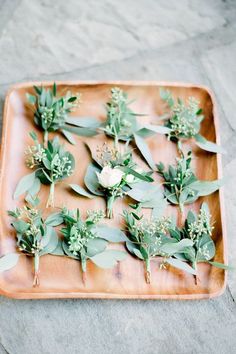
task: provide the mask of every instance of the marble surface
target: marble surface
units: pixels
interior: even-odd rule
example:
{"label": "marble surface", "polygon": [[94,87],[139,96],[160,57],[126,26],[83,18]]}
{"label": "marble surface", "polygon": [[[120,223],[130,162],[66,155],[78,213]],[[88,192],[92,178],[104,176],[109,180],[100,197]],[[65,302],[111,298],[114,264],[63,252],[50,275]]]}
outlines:
{"label": "marble surface", "polygon": [[[235,176],[236,168],[236,121],[234,113],[236,109],[235,91],[236,73],[235,57],[236,53],[236,0],[179,0],[137,0],[116,1],[112,0],[70,0],[66,1],[34,0],[0,0],[0,102],[1,108],[7,90],[11,84],[27,80],[66,79],[81,80],[118,79],[182,81],[208,85],[215,92],[220,115],[221,137],[222,143],[228,152],[224,157],[224,174],[230,177],[225,188],[225,199],[227,218],[229,262],[236,267],[236,220],[235,216],[236,210]],[[148,301],[95,301],[79,300],[21,301],[0,298],[0,353],[21,354],[42,354],[105,353],[182,354],[235,353],[236,339],[236,270],[229,273],[228,287],[225,293],[219,298],[207,301],[186,302]]]}

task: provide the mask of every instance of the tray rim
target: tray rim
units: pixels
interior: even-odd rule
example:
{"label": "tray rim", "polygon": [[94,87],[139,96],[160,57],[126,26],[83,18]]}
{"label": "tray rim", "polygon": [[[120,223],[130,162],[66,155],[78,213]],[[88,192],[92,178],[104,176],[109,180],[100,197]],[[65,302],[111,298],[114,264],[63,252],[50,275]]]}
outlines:
{"label": "tray rim", "polygon": [[[5,158],[6,143],[5,139],[8,123],[6,118],[8,111],[10,95],[15,90],[23,88],[31,87],[34,85],[53,85],[54,81],[58,85],[82,85],[86,86],[103,85],[116,85],[139,86],[163,86],[176,87],[197,88],[207,92],[212,102],[213,123],[214,123],[216,138],[216,143],[220,145],[220,129],[219,116],[215,94],[213,92],[208,86],[204,85],[187,82],[147,80],[74,80],[45,80],[41,81],[29,81],[12,84],[7,91],[4,103],[2,118],[2,129],[0,151],[0,187],[2,184],[2,168],[4,164]],[[120,299],[133,300],[137,299],[148,300],[194,300],[209,299],[217,297],[223,294],[226,288],[227,280],[227,270],[224,270],[224,279],[222,287],[217,291],[212,293],[188,294],[173,294],[169,295],[165,294],[145,295],[125,294],[103,293],[60,292],[56,293],[48,292],[10,292],[0,287],[0,295],[15,299],[61,299],[101,299],[112,300]],[[222,230],[223,254],[224,262],[228,262],[226,219],[224,193],[224,187],[219,188],[219,194],[220,210]],[[216,156],[218,179],[223,177],[222,157],[221,154],[217,153]]]}

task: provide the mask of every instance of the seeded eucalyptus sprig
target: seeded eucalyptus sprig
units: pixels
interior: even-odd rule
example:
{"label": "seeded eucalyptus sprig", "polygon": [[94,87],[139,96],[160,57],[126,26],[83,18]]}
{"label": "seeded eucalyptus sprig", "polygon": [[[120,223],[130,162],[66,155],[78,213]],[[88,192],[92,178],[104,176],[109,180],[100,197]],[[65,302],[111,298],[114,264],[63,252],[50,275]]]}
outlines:
{"label": "seeded eucalyptus sprig", "polygon": [[31,206],[26,205],[22,208],[17,208],[13,211],[8,211],[9,216],[13,217],[16,220],[11,223],[17,234],[17,245],[19,250],[25,254],[34,258],[34,275],[33,286],[39,286],[39,267],[40,257],[47,254],[52,253],[56,248],[58,244],[58,238],[56,233],[54,229],[50,226],[43,220],[41,211]]}
{"label": "seeded eucalyptus sprig", "polygon": [[[212,236],[213,231],[214,227],[212,224],[211,217],[207,203],[202,203],[199,214],[189,211],[183,228],[174,227],[170,229],[170,234],[179,242],[184,239],[190,239],[194,244],[183,251],[181,251],[177,256],[178,259],[186,262],[190,262],[192,266],[195,270],[197,275],[197,264],[203,262],[208,263],[216,267],[224,269],[230,269],[227,265],[217,262],[211,261],[215,256],[215,245]],[[197,284],[197,277],[195,277],[196,282]]]}
{"label": "seeded eucalyptus sprig", "polygon": [[97,150],[97,157],[92,157],[95,161],[88,166],[85,176],[84,181],[88,191],[76,184],[72,184],[70,185],[73,190],[79,194],[86,197],[92,198],[96,195],[104,197],[107,202],[107,218],[113,218],[113,203],[119,198],[125,197],[135,184],[139,182],[144,181],[148,183],[154,181],[151,176],[152,172],[146,172],[140,169],[134,161],[133,162],[132,152],[126,147],[124,151],[120,151],[115,148],[111,148],[105,143],[102,148]]}
{"label": "seeded eucalyptus sprig", "polygon": [[54,206],[54,195],[55,185],[59,182],[68,177],[73,173],[75,163],[73,155],[69,152],[64,150],[64,146],[60,144],[58,137],[55,137],[52,141],[48,141],[46,148],[39,142],[36,134],[33,131],[30,135],[34,141],[34,145],[28,147],[25,152],[26,156],[26,164],[30,169],[34,169],[34,172],[23,177],[18,183],[14,195],[14,199],[18,198],[22,194],[28,192],[25,199],[32,204],[37,204],[38,200],[37,195],[42,184],[50,185],[50,192],[46,207]]}
{"label": "seeded eucalyptus sprig", "polygon": [[170,218],[162,217],[158,219],[145,220],[141,214],[141,216],[133,212],[128,212],[127,210],[123,213],[129,240],[126,243],[126,247],[131,254],[142,260],[145,264],[145,276],[147,284],[151,282],[151,269],[150,260],[158,256],[164,257],[160,267],[161,268],[165,267],[165,264],[170,264],[175,267],[191,273],[195,274],[194,269],[187,264],[175,258],[176,254],[183,251],[188,247],[193,245],[193,242],[189,239],[178,241],[174,238],[171,238],[169,234],[169,230],[172,224],[172,220]]}
{"label": "seeded eucalyptus sprig", "polygon": [[74,137],[70,134],[72,133],[83,136],[92,136],[96,134],[96,129],[99,124],[96,120],[87,118],[70,118],[69,114],[79,107],[81,100],[81,96],[79,93],[74,95],[69,91],[63,96],[58,96],[56,83],[55,82],[52,88],[38,87],[34,85],[35,95],[27,93],[27,98],[29,103],[34,106],[34,121],[44,132],[44,145],[47,145],[49,131],[50,132],[60,131],[71,144],[75,144]]}
{"label": "seeded eucalyptus sprig", "polygon": [[159,174],[163,177],[164,181],[164,194],[167,199],[171,204],[178,205],[182,214],[185,204],[190,204],[196,201],[199,197],[206,196],[213,193],[219,189],[223,184],[223,180],[205,181],[198,180],[193,171],[191,167],[192,154],[189,151],[186,158],[183,154],[181,158],[176,158],[176,166],[170,165],[166,171],[164,165],[161,161],[157,166],[157,170]]}
{"label": "seeded eucalyptus sprig", "polygon": [[90,260],[97,266],[105,269],[108,268],[113,268],[118,262],[123,260],[126,256],[125,252],[113,249],[107,249],[109,242],[115,243],[118,242],[123,242],[127,240],[125,234],[118,229],[109,227],[101,223],[105,215],[102,210],[94,211],[89,210],[87,213],[87,217],[83,220],[80,214],[79,209],[75,210],[68,210],[67,208],[63,208],[61,212],[53,214],[48,221],[49,224],[55,226],[59,225],[63,223],[64,227],[60,230],[64,237],[62,243],[62,248],[65,255],[81,262],[81,266],[84,283],[85,279],[87,261]]}
{"label": "seeded eucalyptus sprig", "polygon": [[177,143],[178,149],[182,154],[182,140],[187,140],[193,138],[196,144],[202,149],[210,152],[217,153],[223,153],[224,151],[221,147],[214,143],[206,139],[200,134],[201,124],[205,116],[202,114],[202,110],[199,106],[199,101],[193,97],[189,97],[186,102],[179,98],[175,101],[170,91],[161,89],[160,93],[161,97],[167,104],[170,110],[169,115],[166,121],[166,125],[170,130],[168,134],[168,138],[172,141]]}
{"label": "seeded eucalyptus sprig", "polygon": [[155,169],[155,164],[152,158],[152,156],[147,144],[144,138],[152,135],[156,133],[164,134],[168,134],[169,129],[163,126],[158,127],[150,124],[140,125],[137,120],[137,116],[143,116],[143,114],[134,113],[129,106],[133,102],[128,100],[128,94],[118,87],[111,88],[111,99],[106,105],[107,115],[107,119],[105,123],[101,125],[100,129],[104,131],[106,135],[114,138],[115,148],[118,149],[118,141],[134,142],[136,146],[148,164],[152,169]]}

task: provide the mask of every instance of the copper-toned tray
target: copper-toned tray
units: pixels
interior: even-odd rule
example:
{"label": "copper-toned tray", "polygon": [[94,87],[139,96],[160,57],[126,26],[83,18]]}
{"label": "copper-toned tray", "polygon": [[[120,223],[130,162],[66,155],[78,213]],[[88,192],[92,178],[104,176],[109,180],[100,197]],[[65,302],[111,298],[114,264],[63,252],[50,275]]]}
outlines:
{"label": "copper-toned tray", "polygon": [[[77,261],[63,257],[46,255],[40,259],[40,287],[32,288],[32,259],[22,255],[17,265],[13,268],[0,274],[0,293],[7,296],[20,299],[73,298],[97,298],[114,299],[118,298],[127,299],[137,298],[144,299],[200,299],[213,297],[219,295],[224,291],[226,280],[225,270],[213,267],[208,264],[199,264],[198,271],[199,282],[196,286],[193,276],[171,267],[167,269],[159,270],[160,259],[151,261],[152,275],[152,284],[145,283],[143,263],[128,254],[126,260],[122,261],[119,266],[111,270],[102,270],[89,262],[88,267],[86,285],[82,281],[80,265]],[[75,114],[76,116],[97,117],[102,121],[106,119],[104,105],[109,99],[109,92],[111,87],[118,86],[127,91],[130,98],[135,100],[132,107],[135,112],[148,114],[148,117],[139,117],[153,123],[157,122],[157,116],[163,114],[164,106],[159,94],[159,88],[164,87],[170,89],[174,96],[184,98],[192,95],[199,99],[205,118],[202,124],[201,134],[209,140],[219,142],[219,131],[218,120],[214,97],[206,87],[180,83],[140,82],[58,82],[58,90],[63,93],[66,89],[82,93],[83,103]],[[33,92],[33,83],[26,83],[13,86],[6,97],[3,120],[0,190],[1,194],[0,251],[0,256],[16,250],[15,234],[10,225],[11,221],[6,211],[20,205],[23,201],[14,201],[12,197],[15,187],[21,176],[25,175],[28,171],[24,164],[24,151],[27,145],[31,142],[27,132],[37,129],[33,123],[33,113],[27,109],[25,92]],[[216,244],[216,252],[215,261],[226,262],[226,253],[225,248],[226,238],[222,190],[209,196],[204,199],[209,205],[215,225],[213,237]],[[195,167],[198,178],[208,180],[213,180],[222,177],[221,156],[202,150],[192,143],[184,143],[185,152],[189,147],[193,150]],[[83,179],[90,157],[84,145],[85,141],[94,148],[105,141],[104,134],[91,138],[75,137],[77,143],[74,147],[65,141],[66,147],[75,155],[77,167],[74,174],[65,182],[83,184]],[[70,191],[65,183],[57,184],[57,189],[55,202],[57,206],[65,205],[71,208],[80,208],[85,215],[87,209],[105,208],[104,200],[98,197],[92,200],[77,196]],[[160,161],[173,163],[176,156],[176,145],[168,141],[165,136],[155,135],[147,140],[156,164]],[[127,201],[116,201],[115,214],[115,219],[107,222],[112,225],[121,226],[121,217],[122,209],[128,205]],[[45,185],[40,194],[42,206],[45,206],[48,190]],[[198,209],[204,198],[200,197],[197,202],[185,208]],[[168,206],[166,214],[178,214],[177,207]],[[134,152],[136,161],[147,169],[146,165],[138,154]],[[121,243],[119,249],[125,248]],[[45,210],[45,215],[51,210]],[[53,85],[47,82],[42,84]]]}

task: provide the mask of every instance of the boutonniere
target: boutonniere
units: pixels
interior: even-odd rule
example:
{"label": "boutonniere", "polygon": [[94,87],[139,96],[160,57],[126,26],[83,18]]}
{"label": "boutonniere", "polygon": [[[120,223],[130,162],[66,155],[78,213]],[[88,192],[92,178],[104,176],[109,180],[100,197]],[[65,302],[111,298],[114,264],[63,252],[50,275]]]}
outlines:
{"label": "boutonniere", "polygon": [[47,254],[51,254],[58,246],[58,238],[56,233],[54,229],[50,226],[46,224],[42,217],[41,211],[31,206],[26,205],[22,208],[16,208],[15,211],[8,211],[8,214],[15,219],[12,223],[17,235],[17,246],[19,251],[28,256],[32,256],[34,260],[34,275],[33,286],[39,286],[39,269],[40,257]]}
{"label": "boutonniere", "polygon": [[161,162],[157,165],[157,170],[159,174],[163,177],[164,181],[164,194],[167,199],[171,204],[178,205],[182,214],[183,210],[185,204],[190,204],[196,201],[200,197],[209,195],[213,193],[219,189],[223,184],[223,180],[206,181],[198,180],[193,171],[191,167],[192,154],[189,151],[186,158],[183,154],[181,158],[176,158],[176,166],[169,165],[168,169],[165,169],[165,165]]}
{"label": "boutonniere", "polygon": [[73,184],[70,185],[73,190],[79,194],[86,197],[92,198],[97,195],[105,198],[107,203],[107,218],[113,218],[113,203],[119,198],[125,197],[135,184],[140,181],[151,182],[154,180],[151,176],[152,172],[146,172],[140,169],[133,160],[132,153],[126,146],[125,151],[121,152],[114,148],[110,147],[105,143],[100,150],[98,147],[96,158],[92,157],[94,162],[88,166],[85,176],[84,182],[89,192],[88,192],[80,186]]}
{"label": "boutonniere", "polygon": [[195,270],[187,264],[176,258],[177,254],[185,251],[189,247],[193,245],[193,241],[191,239],[177,240],[171,236],[170,238],[169,229],[171,228],[172,222],[170,218],[160,217],[162,218],[148,220],[133,212],[124,211],[124,217],[127,233],[129,239],[126,243],[126,247],[131,254],[144,262],[145,266],[145,276],[147,284],[151,282],[151,259],[159,256],[163,258],[160,268],[164,268],[167,263],[175,267],[191,273],[191,274],[195,274]]}
{"label": "boutonniere", "polygon": [[225,269],[229,269],[229,266],[218,262],[212,261],[215,256],[215,245],[212,236],[214,227],[212,224],[211,217],[208,206],[205,202],[201,206],[200,211],[198,215],[191,211],[188,212],[187,219],[185,220],[184,227],[182,228],[175,227],[170,229],[170,234],[178,241],[185,239],[191,240],[193,244],[183,251],[179,252],[180,253],[176,256],[183,261],[190,263],[195,271],[195,280],[197,285],[197,264],[203,262],[208,263],[219,268]]}
{"label": "boutonniere", "polygon": [[210,152],[217,153],[223,153],[224,151],[221,147],[214,143],[206,139],[200,134],[201,124],[205,116],[202,114],[202,110],[199,106],[199,102],[193,97],[188,98],[187,102],[185,102],[179,98],[176,102],[173,98],[171,92],[167,90],[161,90],[160,93],[161,97],[167,104],[170,110],[168,117],[165,124],[170,130],[168,134],[168,138],[172,141],[177,143],[178,149],[182,154],[182,140],[194,139],[196,144],[202,149]]}
{"label": "boutonniere", "polygon": [[54,195],[55,185],[59,182],[72,175],[75,163],[73,155],[69,152],[64,150],[64,146],[60,144],[58,137],[56,137],[47,143],[47,147],[44,147],[38,140],[36,135],[33,131],[30,135],[34,141],[34,145],[28,147],[25,152],[26,156],[26,164],[30,169],[34,169],[34,172],[23,177],[18,183],[14,195],[14,199],[18,198],[22,194],[27,192],[26,201],[32,204],[37,204],[37,195],[40,189],[41,184],[50,185],[50,192],[46,207],[50,207],[54,206]]}
{"label": "boutonniere", "polygon": [[97,266],[105,269],[112,268],[126,257],[126,253],[122,251],[113,249],[107,249],[108,244],[110,243],[125,242],[127,239],[124,233],[118,229],[107,226],[101,223],[105,215],[102,210],[94,211],[88,211],[85,219],[82,218],[80,214],[79,209],[75,210],[68,210],[67,208],[63,208],[61,212],[53,214],[47,222],[51,225],[56,226],[63,223],[64,227],[60,230],[63,235],[63,240],[61,244],[62,249],[65,255],[76,260],[80,261],[82,270],[83,280],[85,283],[87,261],[90,260]]}
{"label": "boutonniere", "polygon": [[143,114],[139,114],[132,111],[130,107],[131,101],[129,101],[127,93],[117,87],[111,88],[111,99],[106,105],[107,114],[107,118],[106,122],[102,124],[101,128],[105,133],[105,134],[113,138],[114,140],[115,147],[118,148],[118,141],[132,142],[134,143],[148,164],[152,169],[155,169],[155,164],[152,158],[152,155],[146,142],[144,138],[148,137],[156,133],[167,134],[169,133],[169,129],[163,126],[162,127],[152,126],[148,124],[144,125],[140,125],[137,120],[137,116],[143,116]]}
{"label": "boutonniere", "polygon": [[92,118],[81,118],[69,117],[69,114],[79,107],[81,100],[81,96],[78,92],[75,96],[69,91],[63,96],[59,96],[57,93],[57,87],[55,82],[53,87],[47,89],[41,86],[41,87],[34,86],[35,95],[27,93],[27,100],[34,108],[34,121],[37,126],[44,131],[44,145],[47,145],[49,131],[50,132],[60,131],[71,144],[75,144],[75,141],[71,133],[83,136],[92,136],[96,134],[96,129],[100,123]]}

